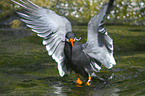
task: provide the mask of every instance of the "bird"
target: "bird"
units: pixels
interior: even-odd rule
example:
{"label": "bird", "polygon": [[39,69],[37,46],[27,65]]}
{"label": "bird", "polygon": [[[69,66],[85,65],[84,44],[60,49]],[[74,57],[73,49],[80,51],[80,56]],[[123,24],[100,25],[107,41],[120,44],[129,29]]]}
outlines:
{"label": "bird", "polygon": [[104,25],[106,19],[113,7],[114,0],[108,0],[110,1],[104,3],[101,8],[99,12],[93,17],[92,17],[88,23],[88,27],[87,28],[88,30],[87,35],[87,39],[86,43],[83,44],[79,42],[81,38],[77,39],[77,38],[72,30],[72,26],[70,22],[66,17],[58,15],[53,11],[48,8],[39,7],[39,6],[35,4],[28,0],[25,1],[21,0],[18,2],[17,2],[13,0],[10,0],[23,8],[23,12],[17,12],[17,13],[21,18],[21,20],[25,23],[27,27],[31,28],[33,32],[37,33],[38,36],[43,38],[43,45],[46,45],[46,49],[48,53],[57,63],[59,74],[62,78],[66,73],[71,74],[72,72],[76,73],[77,77],[76,84],[80,85],[84,83],[80,80],[80,76],[84,77],[85,81],[85,85],[90,86],[92,74],[94,74],[94,72],[98,72],[101,70],[101,66],[103,65],[107,68],[109,69],[113,67],[113,65],[117,65],[115,59],[113,55],[113,40],[108,34],[108,33],[105,28]]}

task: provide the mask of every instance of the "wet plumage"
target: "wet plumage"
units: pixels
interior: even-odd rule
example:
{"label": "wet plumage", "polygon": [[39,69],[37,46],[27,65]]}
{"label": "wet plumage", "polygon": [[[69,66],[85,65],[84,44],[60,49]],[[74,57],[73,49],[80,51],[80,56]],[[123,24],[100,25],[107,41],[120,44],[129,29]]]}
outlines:
{"label": "wet plumage", "polygon": [[77,82],[78,84],[82,84],[81,80],[79,79],[79,75],[83,76],[84,78],[88,79],[87,83],[85,84],[90,85],[89,83],[91,79],[91,75],[94,71],[98,72],[101,68],[101,64],[103,64],[108,69],[113,67],[113,65],[116,65],[115,58],[114,60],[113,53],[113,41],[108,34],[104,27],[103,28],[104,21],[110,12],[112,8],[114,0],[110,0],[108,3],[104,3],[98,14],[91,18],[91,19],[88,24],[88,28],[87,41],[85,44],[81,44],[72,31],[71,23],[65,17],[57,15],[55,12],[49,9],[40,7],[36,5],[28,0],[24,1],[20,0],[20,2],[19,3],[13,0],[10,0],[13,2],[17,4],[23,8],[25,10],[22,12],[17,12],[21,18],[22,21],[25,22],[28,27],[32,28],[32,31],[36,33],[40,37],[44,38],[43,41],[43,45],[46,45],[46,51],[47,49],[49,55],[57,62],[58,66],[59,73],[61,77],[64,76],[65,72],[71,73],[73,70],[77,75]]}

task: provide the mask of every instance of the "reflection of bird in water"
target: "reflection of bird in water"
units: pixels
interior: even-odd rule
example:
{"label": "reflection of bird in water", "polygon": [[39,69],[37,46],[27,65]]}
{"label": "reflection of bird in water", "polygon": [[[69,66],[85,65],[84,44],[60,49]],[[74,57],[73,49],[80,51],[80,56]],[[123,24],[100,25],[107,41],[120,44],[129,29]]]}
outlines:
{"label": "reflection of bird in water", "polygon": [[112,8],[114,0],[110,0],[109,3],[104,3],[99,13],[90,20],[88,24],[88,28],[87,41],[85,44],[81,44],[72,31],[71,24],[65,17],[57,15],[55,12],[49,9],[43,8],[38,6],[34,4],[28,0],[24,1],[20,0],[20,3],[12,0],[10,0],[22,7],[25,10],[22,12],[17,12],[20,16],[22,21],[25,22],[28,27],[32,28],[32,31],[36,32],[39,37],[43,37],[44,38],[43,43],[45,45],[49,55],[51,55],[54,60],[58,63],[58,68],[60,76],[64,76],[66,69],[66,72],[71,73],[73,70],[77,75],[77,79],[76,83],[81,84],[83,82],[79,79],[79,75],[83,76],[87,80],[86,85],[90,85],[91,78],[91,74],[95,71],[99,71],[101,68],[101,64],[105,65],[106,68],[112,68],[116,63],[113,56],[113,41],[109,36],[103,26],[104,21],[110,12]]}

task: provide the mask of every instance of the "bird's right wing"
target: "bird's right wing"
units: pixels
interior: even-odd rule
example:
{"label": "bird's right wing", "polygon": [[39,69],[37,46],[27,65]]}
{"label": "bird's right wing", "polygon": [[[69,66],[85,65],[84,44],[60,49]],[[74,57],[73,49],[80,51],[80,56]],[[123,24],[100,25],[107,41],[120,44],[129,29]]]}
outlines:
{"label": "bird's right wing", "polygon": [[106,65],[104,66],[107,68],[111,68],[116,64],[115,60],[113,56],[113,39],[111,38],[110,37],[107,33],[104,27],[103,26],[104,21],[110,12],[111,9],[113,5],[114,0],[110,0],[109,2],[104,4],[101,9],[99,13],[95,16],[92,18],[91,19],[88,24],[88,28],[87,41],[85,45],[84,43],[84,52],[90,56],[92,60],[91,59],[91,64],[90,64],[95,71],[99,70],[101,69],[100,64]]}
{"label": "bird's right wing", "polygon": [[19,3],[13,0],[10,0],[13,2],[17,4],[23,8],[25,10],[22,12],[17,12],[22,19],[21,20],[26,23],[27,26],[31,28],[33,32],[36,32],[39,37],[43,37],[43,44],[46,45],[46,49],[47,49],[49,55],[51,55],[54,60],[58,63],[58,68],[60,76],[63,76],[65,74],[65,70],[63,66],[64,60],[65,59],[64,52],[64,47],[65,35],[67,32],[72,31],[71,24],[65,17],[57,15],[55,12],[49,9],[43,8],[36,5],[28,0],[25,2],[21,0],[18,0],[21,2]]}

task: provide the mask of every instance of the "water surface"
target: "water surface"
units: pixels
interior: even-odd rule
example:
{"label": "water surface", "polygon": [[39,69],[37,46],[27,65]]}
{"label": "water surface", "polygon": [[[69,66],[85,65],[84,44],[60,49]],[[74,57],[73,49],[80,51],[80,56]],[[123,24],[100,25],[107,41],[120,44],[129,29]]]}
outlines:
{"label": "water surface", "polygon": [[[36,34],[31,34],[33,33],[26,29],[17,29],[13,30],[9,29],[3,30],[2,28],[0,31],[0,92],[1,96],[75,96],[79,95],[84,96],[145,96],[145,46],[145,28],[138,26],[106,26],[111,36],[114,40],[115,50],[114,54],[116,59],[117,65],[110,69],[106,69],[103,65],[101,71],[95,74],[105,79],[105,81],[101,81],[96,78],[92,78],[91,86],[87,86],[83,85],[79,88],[74,82],[76,78],[75,74],[67,75],[60,77],[57,70],[57,65],[53,59],[47,55],[47,51],[45,50],[45,46],[42,45],[42,38],[37,37]],[[77,33],[77,38],[82,37],[81,43],[86,41],[86,33],[87,31],[86,26],[74,26],[74,32]]]}

